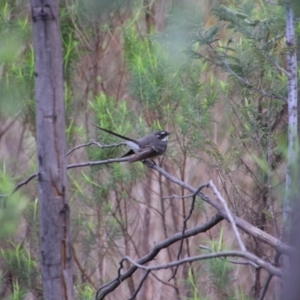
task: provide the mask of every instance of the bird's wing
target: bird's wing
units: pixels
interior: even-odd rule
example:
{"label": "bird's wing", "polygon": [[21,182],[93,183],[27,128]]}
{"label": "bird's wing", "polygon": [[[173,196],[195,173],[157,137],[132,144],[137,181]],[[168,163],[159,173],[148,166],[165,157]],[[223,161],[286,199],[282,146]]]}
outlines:
{"label": "bird's wing", "polygon": [[158,154],[157,151],[152,148],[154,147],[149,146],[144,148],[143,148],[136,152],[134,156],[132,156],[129,160],[129,162],[133,162],[140,161],[144,159],[146,159],[157,155]]}
{"label": "bird's wing", "polygon": [[134,162],[143,160],[148,158],[152,158],[159,155],[163,154],[167,147],[159,145],[157,146],[147,146],[141,149],[132,156],[129,160],[129,162]]}

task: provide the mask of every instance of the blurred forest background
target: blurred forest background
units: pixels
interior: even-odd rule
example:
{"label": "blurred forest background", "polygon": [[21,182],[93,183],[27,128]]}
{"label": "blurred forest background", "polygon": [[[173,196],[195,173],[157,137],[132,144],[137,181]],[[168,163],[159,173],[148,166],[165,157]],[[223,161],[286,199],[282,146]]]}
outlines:
{"label": "blurred forest background", "polygon": [[[95,124],[135,139],[157,129],[171,130],[167,153],[155,162],[173,176],[195,187],[212,180],[230,207],[231,212],[274,237],[280,239],[286,167],[287,135],[287,92],[285,28],[284,7],[271,1],[215,0],[146,0],[126,1],[60,0],[60,20],[63,49],[63,61],[68,150],[94,140],[104,144],[116,143],[121,140],[96,129]],[[98,287],[116,277],[120,259],[126,255],[136,261],[151,251],[155,244],[181,231],[184,218],[188,215],[192,198],[169,197],[173,195],[188,196],[189,192],[169,181],[159,173],[139,163],[122,163],[73,169],[68,171],[71,216],[75,293],[76,299],[92,299]],[[8,194],[17,184],[36,172],[35,107],[34,98],[34,62],[29,1],[20,0],[0,1],[0,88],[1,92],[0,111],[0,194]],[[135,299],[277,299],[276,278],[269,277],[267,272],[233,260],[218,258],[181,265],[175,277],[169,281],[174,269],[154,271],[147,278]],[[33,179],[8,198],[1,202],[0,219],[0,299],[42,299],[42,280],[39,268],[39,223],[36,179]],[[204,253],[238,249],[238,245],[229,223],[224,221],[206,232],[184,240],[181,258]],[[119,157],[127,151],[124,147],[104,149],[91,145],[72,152],[68,157],[69,164]],[[240,232],[247,250],[269,263],[276,261],[276,251],[272,247],[245,233]],[[129,299],[138,286],[145,271],[139,270],[108,295],[106,299]],[[197,198],[192,216],[187,223],[188,228],[206,222],[215,214],[215,209]],[[177,260],[179,242],[159,252],[153,263],[162,264]],[[300,40],[299,4],[295,0],[296,34]],[[213,192],[204,190],[213,198]]]}

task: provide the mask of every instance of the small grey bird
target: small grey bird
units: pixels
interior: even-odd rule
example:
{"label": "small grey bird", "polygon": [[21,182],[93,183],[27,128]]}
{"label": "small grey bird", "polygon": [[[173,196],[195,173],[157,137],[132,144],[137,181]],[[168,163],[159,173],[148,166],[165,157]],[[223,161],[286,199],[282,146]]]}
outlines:
{"label": "small grey bird", "polygon": [[97,128],[120,138],[126,140],[126,145],[131,149],[126,153],[121,157],[124,157],[131,155],[133,156],[127,161],[132,162],[141,161],[146,159],[153,158],[161,155],[165,153],[167,146],[168,137],[170,133],[166,131],[162,130],[160,131],[156,131],[141,138],[137,140],[132,139],[121,135],[106,129],[100,127],[96,125]]}

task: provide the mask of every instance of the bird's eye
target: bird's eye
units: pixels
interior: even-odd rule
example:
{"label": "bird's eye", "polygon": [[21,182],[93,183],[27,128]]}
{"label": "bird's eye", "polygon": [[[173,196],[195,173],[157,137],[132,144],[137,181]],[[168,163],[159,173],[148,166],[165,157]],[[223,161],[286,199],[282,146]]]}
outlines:
{"label": "bird's eye", "polygon": [[162,131],[156,134],[157,138],[162,139],[168,135],[168,133],[166,131]]}

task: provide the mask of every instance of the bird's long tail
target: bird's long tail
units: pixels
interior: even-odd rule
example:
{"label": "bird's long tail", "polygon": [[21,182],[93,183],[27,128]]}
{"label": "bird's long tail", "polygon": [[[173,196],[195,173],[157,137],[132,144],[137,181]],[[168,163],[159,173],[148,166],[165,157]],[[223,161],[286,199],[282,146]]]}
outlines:
{"label": "bird's long tail", "polygon": [[116,136],[122,139],[136,143],[137,143],[136,140],[123,136],[119,134],[103,128],[97,125],[95,125],[97,128],[101,130]]}

